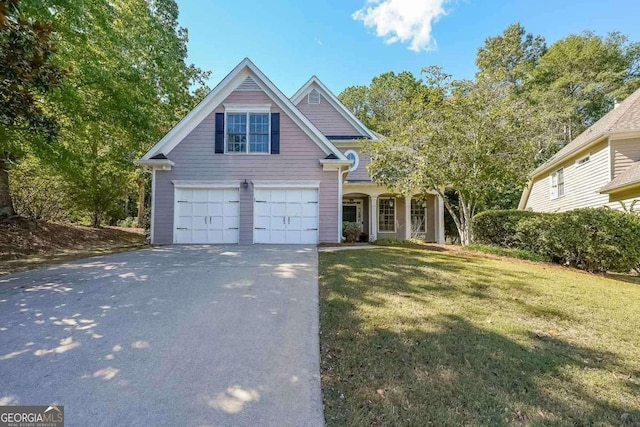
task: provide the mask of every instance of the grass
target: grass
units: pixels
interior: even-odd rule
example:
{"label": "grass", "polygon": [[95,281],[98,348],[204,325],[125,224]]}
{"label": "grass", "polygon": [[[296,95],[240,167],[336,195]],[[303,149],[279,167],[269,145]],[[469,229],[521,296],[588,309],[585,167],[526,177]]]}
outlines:
{"label": "grass", "polygon": [[552,265],[485,257],[464,251],[430,251],[415,247],[391,247],[370,251],[348,251],[320,254],[321,363],[325,417],[328,426],[463,425],[640,425],[640,279],[628,276],[602,277]]}
{"label": "grass", "polygon": [[508,257],[532,261],[542,262],[544,258],[539,255],[525,250],[517,249],[509,249],[496,246],[479,244],[473,244],[465,247],[466,250],[471,251],[485,253],[499,256]]}

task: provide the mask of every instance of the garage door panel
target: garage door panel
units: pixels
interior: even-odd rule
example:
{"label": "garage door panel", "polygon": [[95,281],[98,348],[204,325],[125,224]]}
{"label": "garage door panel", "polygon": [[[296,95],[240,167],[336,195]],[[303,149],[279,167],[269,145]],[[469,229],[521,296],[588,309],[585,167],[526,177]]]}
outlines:
{"label": "garage door panel", "polygon": [[300,219],[301,223],[300,227],[302,230],[306,230],[311,229],[317,230],[318,226],[317,218],[306,217]]}
{"label": "garage door panel", "polygon": [[222,228],[224,229],[228,229],[232,228],[237,229],[239,226],[239,219],[236,215],[236,217],[226,217],[222,218]]}
{"label": "garage door panel", "polygon": [[303,192],[302,197],[302,203],[310,203],[314,204],[319,201],[318,200],[318,191],[314,190],[308,190]]}
{"label": "garage door panel", "polygon": [[303,204],[301,207],[301,212],[302,216],[307,217],[316,217],[317,215],[317,205],[315,204]]}
{"label": "garage door panel", "polygon": [[302,230],[301,233],[301,243],[304,244],[313,244],[317,243],[317,231],[313,230]]}
{"label": "garage door panel", "polygon": [[286,212],[285,212],[287,217],[297,217],[301,216],[302,210],[302,205],[299,203],[292,203],[288,202],[286,205]]}
{"label": "garage door panel", "polygon": [[271,216],[276,216],[285,217],[286,215],[286,204],[282,203],[273,203],[273,201],[270,205],[271,208],[270,213]]}
{"label": "garage door panel", "polygon": [[176,243],[214,244],[221,243],[238,243],[239,204],[234,202],[239,200],[237,189],[219,189],[199,188],[197,189],[176,189],[175,196],[180,203],[176,203],[176,230],[174,230]]}
{"label": "garage door panel", "polygon": [[273,203],[285,203],[286,201],[286,194],[287,194],[286,190],[271,190],[271,197],[270,202]]}
{"label": "garage door panel", "polygon": [[254,203],[254,243],[286,244],[315,244],[318,240],[318,191],[305,189],[258,189],[255,194]]}
{"label": "garage door panel", "polygon": [[239,214],[239,204],[237,203],[225,203],[223,206],[223,215],[226,216],[238,216]]}
{"label": "garage door panel", "polygon": [[209,194],[209,190],[205,189],[199,189],[195,190],[192,190],[193,196],[192,201],[195,202],[207,202],[208,200]]}
{"label": "garage door panel", "polygon": [[269,228],[273,230],[284,230],[286,226],[285,220],[285,216],[271,216],[270,219]]}
{"label": "garage door panel", "polygon": [[192,206],[193,212],[193,216],[200,216],[204,217],[209,215],[208,204],[206,203],[193,203]]}

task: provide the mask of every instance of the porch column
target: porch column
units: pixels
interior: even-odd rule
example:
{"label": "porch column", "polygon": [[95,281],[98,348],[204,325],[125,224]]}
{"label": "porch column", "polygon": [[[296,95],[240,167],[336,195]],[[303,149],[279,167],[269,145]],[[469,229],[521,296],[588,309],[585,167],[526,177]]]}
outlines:
{"label": "porch column", "polygon": [[445,244],[444,219],[444,203],[442,197],[438,194],[435,201],[436,209],[436,230],[435,228],[436,243],[441,244]]}
{"label": "porch column", "polygon": [[370,230],[369,237],[370,241],[377,240],[377,223],[378,219],[377,210],[377,196],[369,196],[370,204],[369,208],[370,220],[369,222],[370,226]]}
{"label": "porch column", "polygon": [[407,240],[411,239],[411,204],[411,196],[405,196],[405,233],[404,237],[406,241]]}

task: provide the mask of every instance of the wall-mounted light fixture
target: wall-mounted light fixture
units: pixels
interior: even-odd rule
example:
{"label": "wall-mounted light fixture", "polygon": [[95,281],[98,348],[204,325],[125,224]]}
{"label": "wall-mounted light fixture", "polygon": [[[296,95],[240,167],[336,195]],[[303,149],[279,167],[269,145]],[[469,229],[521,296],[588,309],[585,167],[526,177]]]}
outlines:
{"label": "wall-mounted light fixture", "polygon": [[245,179],[243,183],[242,181],[242,187],[245,189],[247,189],[249,185],[246,179]]}

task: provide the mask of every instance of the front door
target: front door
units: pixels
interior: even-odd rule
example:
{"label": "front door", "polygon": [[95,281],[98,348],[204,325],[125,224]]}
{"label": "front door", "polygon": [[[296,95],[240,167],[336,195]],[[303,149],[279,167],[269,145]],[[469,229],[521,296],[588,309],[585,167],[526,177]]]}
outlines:
{"label": "front door", "polygon": [[343,205],[342,222],[354,222],[359,224],[361,232],[363,228],[362,200],[356,199],[346,199],[343,201]]}

